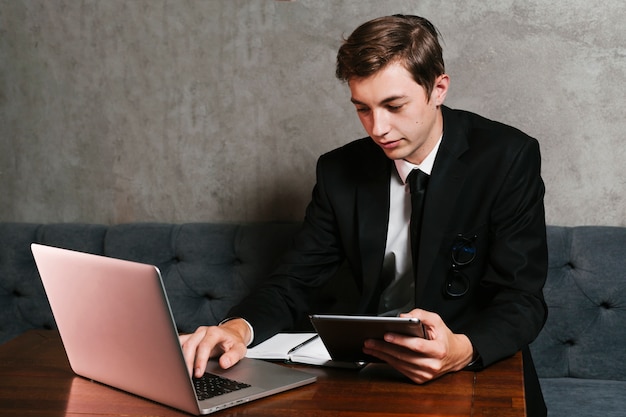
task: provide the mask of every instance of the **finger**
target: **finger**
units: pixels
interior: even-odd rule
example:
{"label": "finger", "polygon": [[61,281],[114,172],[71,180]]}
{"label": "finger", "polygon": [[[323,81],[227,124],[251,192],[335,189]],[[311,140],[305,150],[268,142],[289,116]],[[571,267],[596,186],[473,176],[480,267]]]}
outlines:
{"label": "finger", "polygon": [[201,339],[197,336],[200,329],[193,333],[179,336],[179,339],[181,346],[185,363],[188,369],[189,374],[192,375],[192,371],[196,354],[197,346]]}
{"label": "finger", "polygon": [[373,339],[370,339],[365,341],[364,348],[369,350],[375,352],[374,356],[387,362],[390,360],[398,360],[402,362],[410,362],[414,364],[418,364],[418,360],[424,357],[420,353],[412,351],[402,346],[396,344],[388,343],[387,342]]}
{"label": "finger", "polygon": [[225,351],[221,356],[219,360],[219,364],[223,369],[227,369],[231,367],[241,360],[245,355],[247,350],[245,346],[241,344],[235,344],[232,348]]}
{"label": "finger", "polygon": [[416,308],[406,313],[402,313],[401,312],[400,317],[407,318],[420,318],[422,314],[422,313],[426,313],[426,311],[421,309]]}
{"label": "finger", "polygon": [[188,369],[189,374],[200,378],[204,373],[206,369],[206,365],[209,359],[211,353],[215,345],[215,338],[208,327],[199,327],[194,333],[180,337],[181,345],[184,359]]}
{"label": "finger", "polygon": [[438,314],[424,310],[419,309],[415,309],[407,313],[401,314],[401,317],[411,317],[418,318],[422,324],[426,333],[426,338],[430,340],[435,340],[447,331],[448,329],[442,318]]}
{"label": "finger", "polygon": [[416,363],[409,363],[405,362],[399,357],[394,354],[389,354],[388,352],[375,349],[363,348],[364,353],[382,360],[414,382],[420,384],[429,381],[433,379],[433,375]]}
{"label": "finger", "polygon": [[417,383],[423,383],[431,380],[441,375],[441,361],[431,357],[414,353],[402,348],[387,344],[386,346],[378,342],[364,347],[364,352],[385,362],[412,380]]}
{"label": "finger", "polygon": [[220,332],[216,331],[217,329],[213,327],[213,331],[208,330],[204,332],[200,341],[195,348],[195,358],[193,361],[193,372],[195,377],[199,378],[203,376],[206,370],[207,364],[213,354],[216,354],[217,349],[216,348],[221,341],[220,336]]}
{"label": "finger", "polygon": [[211,356],[212,348],[211,344],[209,344],[204,341],[196,347],[195,356],[195,360],[193,361],[194,367],[193,372],[195,377],[199,378],[203,376],[206,370],[207,364]]}
{"label": "finger", "polygon": [[399,317],[413,318],[417,318],[426,325],[436,325],[442,322],[441,317],[436,313],[420,309],[414,309],[407,313],[402,313]]}
{"label": "finger", "polygon": [[[398,370],[402,369],[403,374],[407,375],[413,380],[423,382],[432,379],[440,374],[443,365],[442,358],[442,348],[440,343],[419,338],[409,337],[393,334],[388,334],[385,339],[387,340],[389,336],[395,336],[399,339],[392,343],[374,340],[367,340],[364,347],[368,349],[368,353],[386,362]],[[400,345],[400,339],[409,341]]]}

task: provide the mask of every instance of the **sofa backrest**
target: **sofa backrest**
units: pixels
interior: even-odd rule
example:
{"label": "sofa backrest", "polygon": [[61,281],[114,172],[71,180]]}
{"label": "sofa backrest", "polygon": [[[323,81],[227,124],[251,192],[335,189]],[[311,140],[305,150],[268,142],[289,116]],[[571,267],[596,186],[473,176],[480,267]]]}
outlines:
{"label": "sofa backrest", "polygon": [[626,228],[594,226],[572,227],[560,227],[548,226],[549,271],[544,293],[548,307],[548,318],[545,326],[531,346],[534,361],[540,377],[566,377],[626,380]]}
{"label": "sofa backrest", "polygon": [[160,269],[176,323],[180,331],[193,331],[197,326],[215,324],[222,320],[230,308],[237,303],[268,273],[279,256],[288,246],[299,225],[294,223],[268,223],[241,225],[200,223],[178,224],[135,223],[110,226],[87,224],[50,224],[0,223],[0,343],[30,328],[56,328],[30,249],[33,242],[152,264]]}

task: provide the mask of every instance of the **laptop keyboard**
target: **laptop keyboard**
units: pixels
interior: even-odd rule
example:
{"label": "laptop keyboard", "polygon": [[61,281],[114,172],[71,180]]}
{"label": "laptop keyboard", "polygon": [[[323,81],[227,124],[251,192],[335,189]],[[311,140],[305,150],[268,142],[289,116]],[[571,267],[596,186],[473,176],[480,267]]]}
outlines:
{"label": "laptop keyboard", "polygon": [[236,381],[217,375],[206,373],[202,378],[193,378],[197,396],[200,401],[249,387],[251,386],[248,384]]}

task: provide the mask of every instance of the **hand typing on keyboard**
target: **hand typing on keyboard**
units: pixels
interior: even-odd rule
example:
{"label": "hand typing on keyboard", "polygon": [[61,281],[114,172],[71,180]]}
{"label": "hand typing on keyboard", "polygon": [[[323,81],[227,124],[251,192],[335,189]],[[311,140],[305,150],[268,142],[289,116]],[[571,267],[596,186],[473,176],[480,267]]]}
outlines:
{"label": "hand typing on keyboard", "polygon": [[190,375],[200,378],[205,372],[207,363],[210,358],[219,356],[219,363],[221,367],[225,369],[229,368],[238,362],[245,356],[247,349],[247,345],[251,337],[250,329],[245,320],[239,319],[234,319],[224,323],[219,326],[201,326],[194,333],[182,335],[179,338],[185,359]]}

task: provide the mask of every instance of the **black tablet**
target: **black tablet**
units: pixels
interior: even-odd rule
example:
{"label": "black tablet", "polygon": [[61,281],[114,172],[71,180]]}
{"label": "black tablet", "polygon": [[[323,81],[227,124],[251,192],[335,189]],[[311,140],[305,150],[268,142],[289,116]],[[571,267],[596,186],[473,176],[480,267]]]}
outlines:
{"label": "black tablet", "polygon": [[416,318],[338,315],[310,315],[312,324],[322,340],[333,360],[351,362],[380,362],[379,359],[362,353],[365,339],[383,339],[384,334],[390,332],[420,337],[427,337],[422,323]]}

